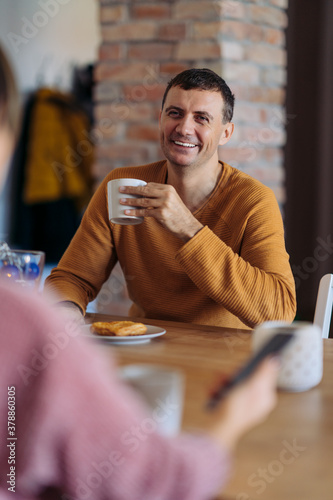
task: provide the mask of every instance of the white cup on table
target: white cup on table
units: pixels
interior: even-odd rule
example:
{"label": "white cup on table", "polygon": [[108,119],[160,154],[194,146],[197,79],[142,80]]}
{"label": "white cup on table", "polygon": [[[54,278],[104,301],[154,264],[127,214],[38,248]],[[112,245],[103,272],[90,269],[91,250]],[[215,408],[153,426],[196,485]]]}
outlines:
{"label": "white cup on table", "polygon": [[282,322],[275,322],[266,322],[256,327],[253,332],[252,343],[252,349],[255,354],[272,336],[278,333],[293,333],[295,338],[290,341],[279,355],[281,363],[277,383],[279,389],[292,392],[300,392],[308,390],[318,385],[322,378],[323,372],[323,342],[320,328],[309,322],[296,322],[289,324]]}
{"label": "white cup on table", "polygon": [[145,403],[147,407],[150,422],[144,421],[141,426],[147,426],[147,432],[155,430],[161,434],[168,437],[177,435],[180,431],[183,411],[184,385],[184,378],[182,373],[178,370],[166,367],[149,364],[140,364],[136,365],[128,365],[120,369],[119,373],[122,380],[138,393]]}
{"label": "white cup on table", "polygon": [[109,220],[113,223],[123,225],[133,225],[142,223],[144,219],[143,217],[132,216],[124,214],[126,209],[133,209],[136,207],[132,206],[121,205],[118,201],[122,198],[138,198],[141,196],[127,194],[119,192],[119,187],[124,186],[143,186],[147,184],[145,181],[137,179],[129,178],[122,178],[109,181],[107,185],[108,203]]}

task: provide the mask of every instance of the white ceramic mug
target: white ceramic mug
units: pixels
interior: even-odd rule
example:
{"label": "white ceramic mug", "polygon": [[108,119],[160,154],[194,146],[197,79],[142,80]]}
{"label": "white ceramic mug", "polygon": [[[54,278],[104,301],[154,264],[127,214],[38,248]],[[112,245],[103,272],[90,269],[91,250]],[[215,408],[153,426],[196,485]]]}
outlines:
{"label": "white ceramic mug", "polygon": [[278,388],[286,391],[297,392],[305,391],[319,384],[322,378],[323,372],[323,343],[320,328],[312,323],[304,322],[295,322],[289,325],[284,322],[267,322],[260,325],[254,329],[252,340],[252,344],[253,352],[256,353],[261,347],[266,342],[274,335],[278,333],[293,333],[295,338],[291,340],[279,355],[281,362],[277,384]]}
{"label": "white ceramic mug", "polygon": [[119,192],[119,186],[143,186],[147,184],[145,181],[137,179],[127,178],[121,178],[109,181],[107,185],[108,201],[108,205],[109,219],[112,223],[124,225],[129,225],[140,224],[144,219],[143,217],[131,216],[124,213],[125,209],[133,209],[136,207],[132,206],[121,205],[119,202],[120,198],[137,198],[140,196],[125,194]]}
{"label": "white ceramic mug", "polygon": [[149,364],[140,364],[136,365],[128,365],[120,369],[120,377],[124,381],[139,394],[146,404],[148,412],[150,416],[150,429],[156,428],[157,432],[165,436],[174,436],[178,434],[181,428],[181,424],[183,409],[184,385],[184,379],[183,374],[179,371],[171,368]]}

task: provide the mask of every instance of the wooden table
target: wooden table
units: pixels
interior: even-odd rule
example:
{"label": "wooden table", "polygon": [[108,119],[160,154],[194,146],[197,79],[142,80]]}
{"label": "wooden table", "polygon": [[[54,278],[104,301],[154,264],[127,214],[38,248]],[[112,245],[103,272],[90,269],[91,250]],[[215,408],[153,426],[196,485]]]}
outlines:
{"label": "wooden table", "polygon": [[[333,339],[324,340],[324,376],[322,382],[314,389],[301,393],[279,393],[277,406],[265,422],[247,434],[239,443],[235,456],[233,477],[219,498],[226,500],[333,500]],[[166,328],[167,334],[152,340],[149,344],[126,346],[109,346],[103,343],[103,350],[110,349],[116,356],[119,366],[135,363],[153,363],[176,367],[184,372],[186,379],[185,402],[183,420],[183,430],[204,429],[209,426],[209,417],[203,408],[209,391],[220,372],[229,374],[242,365],[251,353],[251,332],[244,330],[236,330],[145,319],[145,323]],[[109,321],[120,318],[103,315],[89,314],[88,321]]]}

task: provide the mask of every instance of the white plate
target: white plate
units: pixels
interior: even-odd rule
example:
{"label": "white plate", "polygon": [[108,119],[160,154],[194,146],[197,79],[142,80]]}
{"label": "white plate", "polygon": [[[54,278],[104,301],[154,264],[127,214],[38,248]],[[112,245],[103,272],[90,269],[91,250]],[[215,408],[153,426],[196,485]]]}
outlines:
{"label": "white plate", "polygon": [[114,336],[100,336],[93,334],[90,330],[90,325],[86,325],[81,328],[86,334],[95,339],[106,341],[113,344],[121,345],[129,344],[133,345],[134,344],[145,343],[149,342],[153,338],[158,337],[165,334],[166,330],[159,327],[154,326],[150,325],[145,325],[147,328],[147,333],[143,335],[133,336],[120,337]]}

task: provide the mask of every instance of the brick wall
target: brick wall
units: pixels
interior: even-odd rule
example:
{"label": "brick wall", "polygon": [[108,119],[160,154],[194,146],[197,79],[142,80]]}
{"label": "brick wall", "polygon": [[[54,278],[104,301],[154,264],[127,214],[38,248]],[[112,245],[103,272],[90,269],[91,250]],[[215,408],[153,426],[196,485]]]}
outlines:
{"label": "brick wall", "polygon": [[162,158],[159,146],[157,122],[161,99],[166,84],[170,78],[180,71],[191,67],[210,67],[225,79],[236,95],[236,103],[234,121],[236,126],[234,136],[227,146],[221,148],[220,158],[248,173],[274,189],[279,202],[284,202],[284,182],[283,151],[286,123],[284,105],[285,98],[286,66],[285,30],[287,23],[287,0],[123,0],[100,0],[100,16],[102,39],[96,71],[95,105],[97,157],[94,171],[97,183],[114,167],[142,164]]}
{"label": "brick wall", "polygon": [[[286,58],[285,37],[287,0],[100,0],[100,15],[102,39],[96,71],[95,106],[96,126],[94,132],[97,154],[94,172],[97,184],[115,167],[134,165],[155,161],[163,157],[160,150],[158,138],[158,118],[162,96],[167,82],[177,73],[190,67],[209,67],[224,77],[236,96],[234,121],[236,126],[233,138],[220,152],[220,158],[255,177],[274,190],[278,200],[282,204],[284,200],[284,182],[283,151],[286,121],[284,108],[286,75]],[[130,304],[121,270],[118,266],[104,285],[94,306],[94,310],[111,314],[126,315]]]}

